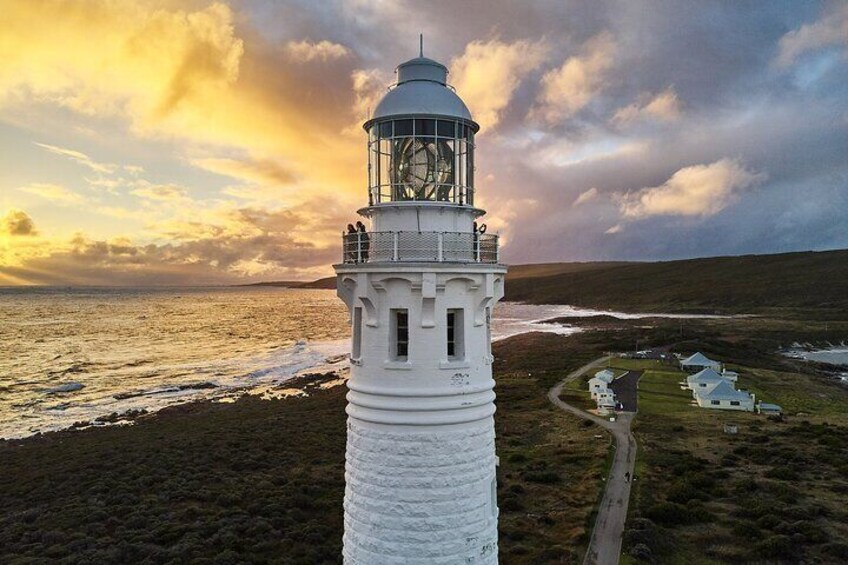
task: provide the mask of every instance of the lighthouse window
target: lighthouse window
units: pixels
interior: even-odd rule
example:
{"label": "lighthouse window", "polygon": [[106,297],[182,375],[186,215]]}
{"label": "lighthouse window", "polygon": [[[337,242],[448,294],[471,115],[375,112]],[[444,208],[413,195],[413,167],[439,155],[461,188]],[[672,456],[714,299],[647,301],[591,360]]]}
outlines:
{"label": "lighthouse window", "polygon": [[447,322],[446,326],[447,336],[447,355],[449,360],[459,360],[464,358],[464,345],[463,340],[464,334],[463,309],[449,309],[447,312]]}
{"label": "lighthouse window", "polygon": [[355,307],[353,314],[353,332],[351,359],[358,360],[361,356],[362,319],[362,307]]}
{"label": "lighthouse window", "polygon": [[406,361],[408,356],[409,336],[408,309],[391,309],[391,326],[390,330],[392,336],[391,349],[390,353],[393,360]]}

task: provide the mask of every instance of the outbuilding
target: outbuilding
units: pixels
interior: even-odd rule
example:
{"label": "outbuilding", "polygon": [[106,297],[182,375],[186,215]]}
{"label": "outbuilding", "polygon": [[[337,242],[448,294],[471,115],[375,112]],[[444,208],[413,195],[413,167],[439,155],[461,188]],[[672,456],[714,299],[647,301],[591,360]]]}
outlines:
{"label": "outbuilding", "polygon": [[615,394],[610,390],[598,393],[596,400],[597,402],[598,412],[603,415],[608,414],[615,411],[616,405]]}
{"label": "outbuilding", "polygon": [[779,405],[767,403],[760,402],[757,406],[758,411],[760,414],[771,415],[782,415],[783,412],[781,407]]}
{"label": "outbuilding", "polygon": [[721,377],[731,382],[737,382],[739,376],[738,372],[732,371],[726,369],[722,369],[721,373]]}

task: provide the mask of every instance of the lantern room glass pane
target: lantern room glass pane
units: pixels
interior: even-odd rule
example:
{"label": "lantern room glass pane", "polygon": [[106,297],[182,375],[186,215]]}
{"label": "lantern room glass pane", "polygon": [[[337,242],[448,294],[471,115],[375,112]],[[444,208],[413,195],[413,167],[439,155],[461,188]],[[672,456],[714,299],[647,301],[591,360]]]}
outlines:
{"label": "lantern room glass pane", "polygon": [[369,180],[371,204],[395,201],[434,201],[465,205],[473,204],[473,128],[457,121],[439,119],[417,118],[415,119],[387,120],[376,124],[369,130]]}
{"label": "lantern room glass pane", "polygon": [[415,122],[415,136],[435,136],[435,120],[429,119],[416,119]]}
{"label": "lantern room glass pane", "polygon": [[413,136],[413,120],[409,119],[404,120],[397,120],[394,122],[395,126],[394,131],[394,137],[407,136]]}
{"label": "lantern room glass pane", "polygon": [[439,136],[444,137],[455,138],[456,123],[444,120],[437,120],[437,132]]}

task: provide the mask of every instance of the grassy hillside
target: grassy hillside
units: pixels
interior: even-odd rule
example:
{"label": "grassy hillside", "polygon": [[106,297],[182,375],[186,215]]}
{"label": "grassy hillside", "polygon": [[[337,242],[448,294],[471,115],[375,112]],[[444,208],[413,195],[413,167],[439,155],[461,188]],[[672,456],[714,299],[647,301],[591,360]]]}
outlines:
{"label": "grassy hillside", "polygon": [[648,263],[588,263],[525,265],[512,267],[506,284],[506,299],[534,303],[570,304],[583,306],[630,310],[750,312],[774,308],[805,308],[848,312],[848,250],[825,252],[810,252],[697,259]]}

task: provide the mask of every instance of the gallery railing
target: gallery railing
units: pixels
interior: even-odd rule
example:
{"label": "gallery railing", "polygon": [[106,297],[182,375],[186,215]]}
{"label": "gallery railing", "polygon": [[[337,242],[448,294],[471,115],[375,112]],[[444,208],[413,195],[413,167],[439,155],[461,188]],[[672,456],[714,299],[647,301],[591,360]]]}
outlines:
{"label": "gallery railing", "polygon": [[499,262],[498,235],[464,232],[424,232],[397,231],[393,232],[360,232],[343,234],[343,263],[364,263],[405,261],[410,262],[474,262],[495,264]]}

